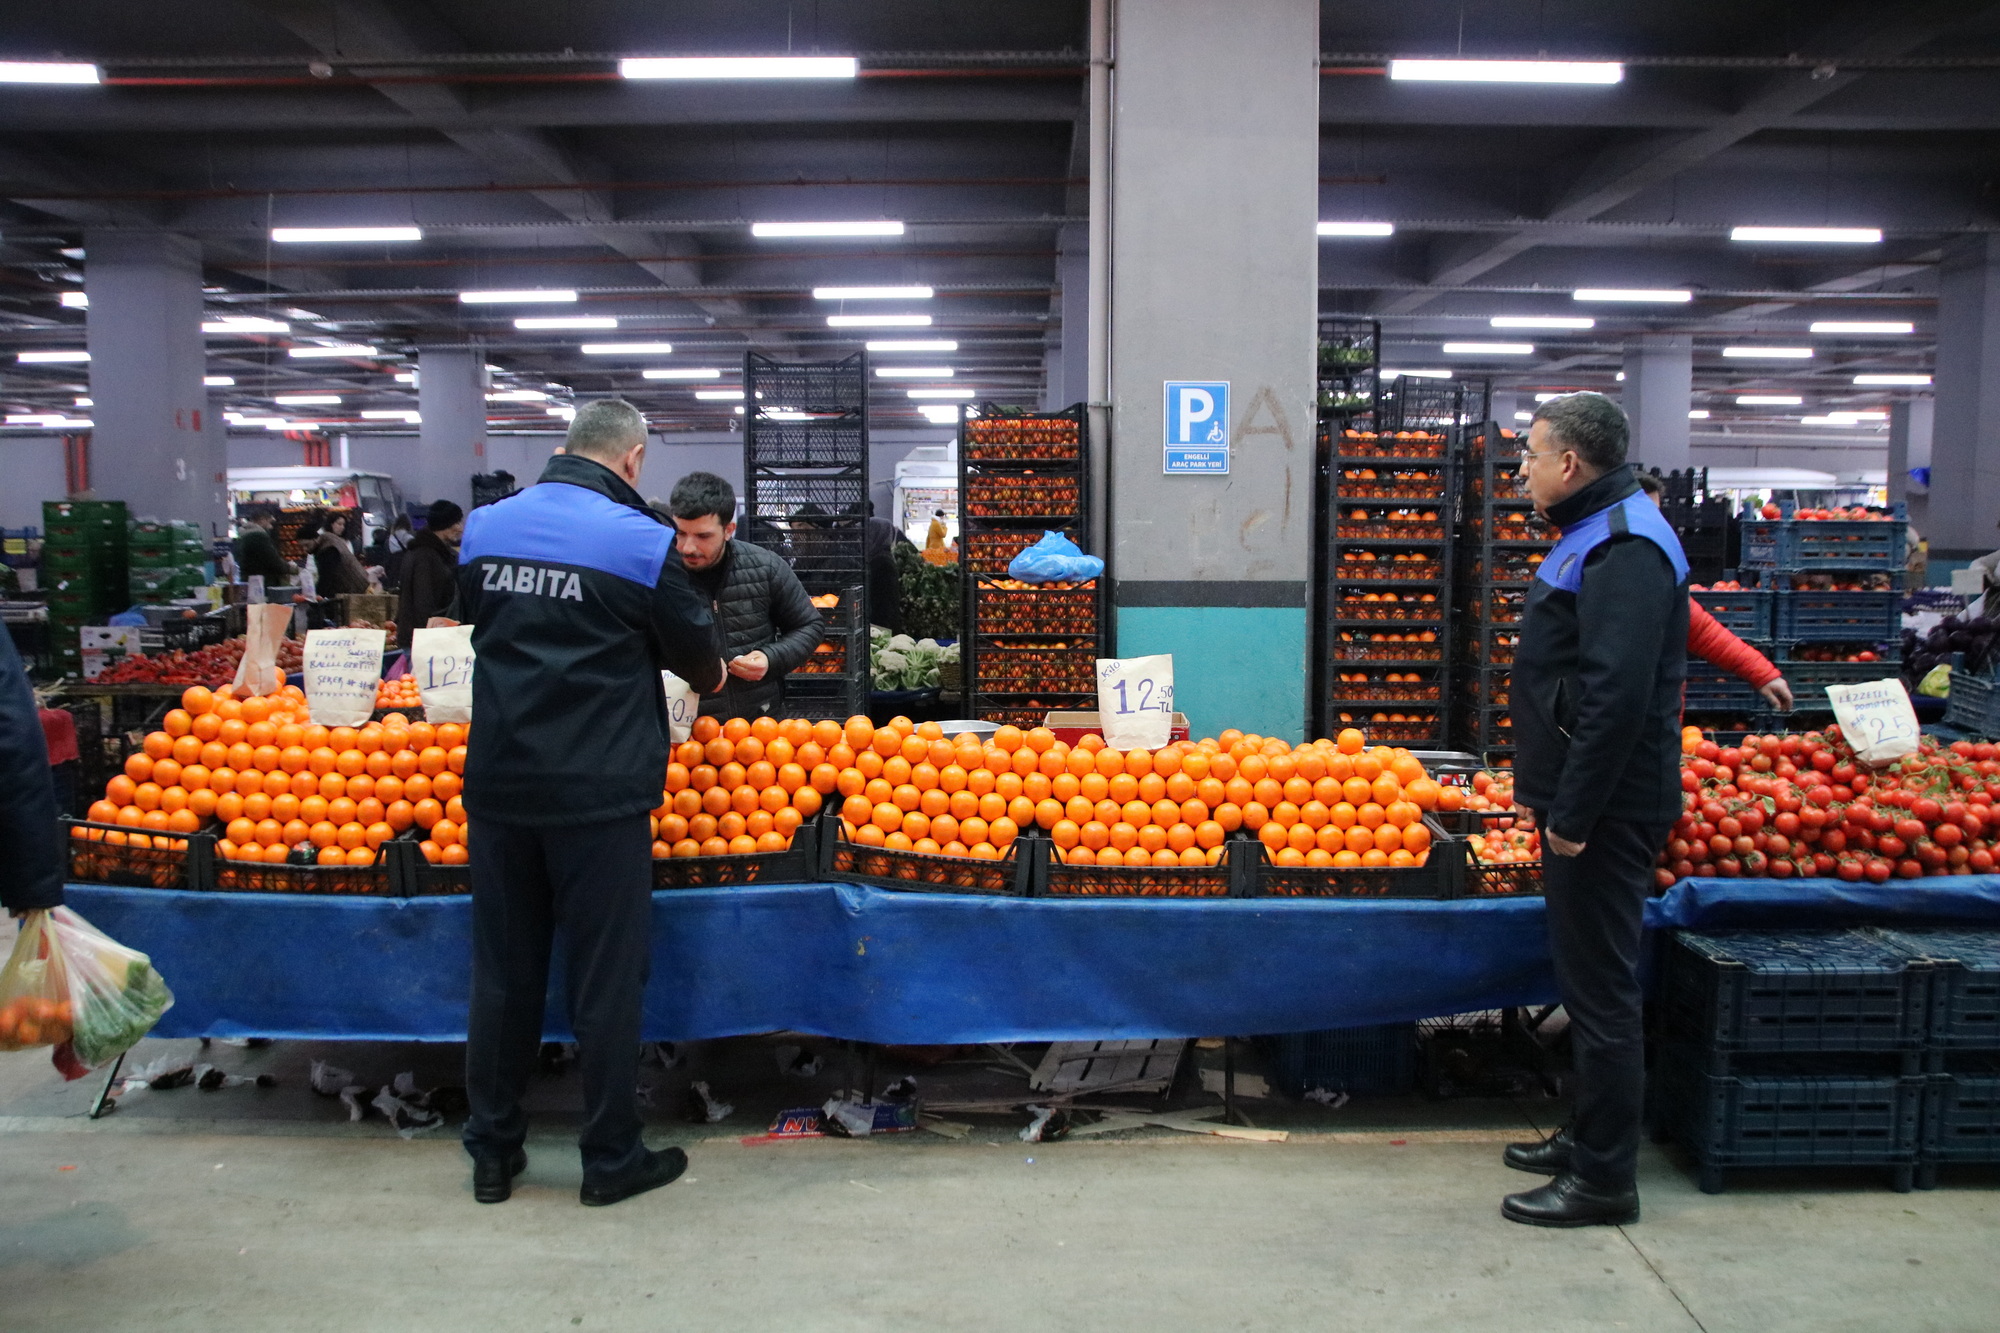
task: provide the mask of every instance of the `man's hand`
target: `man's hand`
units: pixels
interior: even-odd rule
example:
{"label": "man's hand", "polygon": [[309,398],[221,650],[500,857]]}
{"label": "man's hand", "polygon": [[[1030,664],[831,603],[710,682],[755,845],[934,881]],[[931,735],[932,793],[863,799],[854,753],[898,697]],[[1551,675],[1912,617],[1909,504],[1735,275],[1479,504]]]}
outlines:
{"label": "man's hand", "polygon": [[1579,856],[1588,844],[1582,842],[1572,842],[1556,834],[1551,830],[1544,830],[1544,836],[1547,843],[1557,854],[1567,857]]}
{"label": "man's hand", "polygon": [[769,660],[763,651],[754,651],[737,657],[727,663],[727,669],[730,674],[751,682],[763,680],[769,669]]}
{"label": "man's hand", "polygon": [[1779,712],[1790,712],[1794,706],[1794,697],[1787,681],[1779,677],[1761,687],[1758,692]]}
{"label": "man's hand", "polygon": [[1512,814],[1515,821],[1515,827],[1523,831],[1531,831],[1536,827],[1533,809],[1517,803],[1512,806]]}

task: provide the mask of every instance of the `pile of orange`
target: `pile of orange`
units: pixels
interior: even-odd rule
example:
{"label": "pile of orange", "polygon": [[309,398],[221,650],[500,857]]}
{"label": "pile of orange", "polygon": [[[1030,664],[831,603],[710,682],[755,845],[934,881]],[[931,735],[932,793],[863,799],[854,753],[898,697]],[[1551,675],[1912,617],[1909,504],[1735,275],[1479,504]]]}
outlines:
{"label": "pile of orange", "polygon": [[413,709],[420,707],[422,703],[420,690],[414,676],[407,675],[393,679],[385,679],[379,683],[374,706],[376,710]]}
{"label": "pile of orange", "polygon": [[267,695],[237,699],[231,686],[212,691],[198,685],[184,692],[181,708],[170,710],[88,812],[89,821],[124,826],[140,836],[192,834],[212,819],[223,828],[216,852],[228,861],[284,864],[295,850],[310,850],[319,865],[372,866],[382,843],[414,826],[426,832],[420,848],[431,863],[462,864],[468,860],[466,819],[460,796],[468,726],[411,722],[399,714],[355,728],[311,724],[302,689],[291,685]]}
{"label": "pile of orange", "polygon": [[821,811],[824,796],[834,789],[835,769],[827,763],[829,751],[840,745],[844,732],[839,723],[761,717],[754,720],[696,718],[688,740],[675,747],[666,770],[662,803],[651,813],[654,858],[778,852],[789,848],[798,826]]}

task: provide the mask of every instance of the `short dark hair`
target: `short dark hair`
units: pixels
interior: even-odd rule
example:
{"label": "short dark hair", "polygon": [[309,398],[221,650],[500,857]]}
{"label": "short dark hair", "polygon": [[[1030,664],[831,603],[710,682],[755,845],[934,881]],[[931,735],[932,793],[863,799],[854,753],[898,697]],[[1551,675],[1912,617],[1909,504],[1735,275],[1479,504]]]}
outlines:
{"label": "short dark hair", "polygon": [[668,506],[673,518],[693,520],[712,514],[725,526],[734,521],[736,506],[735,492],[729,481],[713,473],[698,471],[687,474],[677,482],[669,499]]}
{"label": "short dark hair", "polygon": [[432,502],[426,513],[426,529],[435,532],[450,528],[463,518],[464,512],[460,506],[448,499],[439,499]]}
{"label": "short dark hair", "polygon": [[1590,467],[1602,473],[1625,463],[1631,432],[1628,419],[1618,404],[1602,394],[1585,391],[1562,395],[1539,405],[1533,416],[1533,421],[1547,421],[1554,439],[1566,449],[1576,452]]}
{"label": "short dark hair", "polygon": [[1636,480],[1641,489],[1656,499],[1661,498],[1664,493],[1664,484],[1662,480],[1657,474],[1642,471],[1636,473]]}

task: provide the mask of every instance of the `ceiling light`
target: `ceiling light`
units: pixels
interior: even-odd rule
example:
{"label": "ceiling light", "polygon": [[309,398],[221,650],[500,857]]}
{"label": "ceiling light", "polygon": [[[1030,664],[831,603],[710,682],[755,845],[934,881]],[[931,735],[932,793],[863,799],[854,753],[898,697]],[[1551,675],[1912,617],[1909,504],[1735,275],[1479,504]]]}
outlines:
{"label": "ceiling light", "polygon": [[1843,426],[1847,427],[1858,426],[1860,422],[1851,417],[1830,415],[1818,416],[1802,416],[1799,420],[1800,425],[1815,426]]}
{"label": "ceiling light", "polygon": [[618,327],[618,318],[599,316],[572,316],[568,317],[518,317],[512,322],[517,330],[566,329],[614,329]]}
{"label": "ceiling light", "polygon": [[1443,369],[1393,369],[1383,368],[1378,373],[1381,378],[1390,379],[1401,377],[1444,379],[1451,379],[1453,372]]}
{"label": "ceiling light", "polygon": [[292,406],[297,405],[329,405],[338,404],[343,400],[339,394],[290,394],[288,395],[275,395],[272,401],[280,405]]}
{"label": "ceiling light", "polygon": [[1800,396],[1747,394],[1735,396],[1736,404],[1747,406],[1797,406],[1802,404],[1803,400]]}
{"label": "ceiling light", "polygon": [[578,299],[578,293],[573,290],[551,289],[501,290],[467,290],[459,293],[459,300],[465,304],[531,303],[575,303]]}
{"label": "ceiling light", "polygon": [[1532,421],[1534,415],[1530,412],[1524,411],[1516,411],[1513,418],[1517,421]]}
{"label": "ceiling light", "polygon": [[930,327],[933,322],[932,316],[920,314],[903,314],[899,315],[832,315],[827,317],[827,325],[831,328],[913,327]]}
{"label": "ceiling light", "polygon": [[100,72],[94,64],[68,62],[36,62],[0,61],[0,83],[41,84],[97,84],[101,82]]}
{"label": "ceiling light", "polygon": [[676,367],[649,369],[642,372],[642,378],[650,380],[706,379],[718,379],[725,373],[719,368],[692,368]]}
{"label": "ceiling light", "polygon": [[971,389],[949,388],[929,388],[907,390],[908,397],[912,399],[970,399],[976,396],[975,391]]}
{"label": "ceiling light", "polygon": [[9,414],[4,417],[4,425],[42,425],[55,423],[66,419],[65,414],[25,413],[27,414]]}
{"label": "ceiling light", "polygon": [[1841,419],[1861,421],[1886,421],[1890,418],[1887,411],[1832,410],[1827,413],[1829,417]]}
{"label": "ceiling light", "polygon": [[1586,62],[1522,60],[1395,59],[1389,63],[1389,79],[1401,81],[1488,82],[1546,84],[1617,84],[1622,80],[1623,66],[1617,62]]}
{"label": "ceiling light", "polygon": [[852,57],[787,57],[706,57],[624,58],[617,63],[620,76],[629,79],[674,80],[782,79],[855,79],[858,75],[858,61]]}
{"label": "ceiling light", "polygon": [[870,340],[865,345],[868,351],[881,353],[916,352],[955,352],[959,345],[955,340]]}
{"label": "ceiling light", "polygon": [[394,377],[395,382],[409,384],[413,385],[417,384],[418,377],[416,372],[404,372],[396,374]]}
{"label": "ceiling light", "polygon": [[89,362],[91,353],[83,349],[59,349],[57,350],[46,350],[24,351],[17,354],[17,362],[24,364],[74,362]]}
{"label": "ceiling light", "polygon": [[1767,242],[1861,244],[1879,243],[1882,239],[1882,231],[1874,228],[1803,227],[1777,226],[1737,226],[1732,229],[1730,239],[1739,242]]}
{"label": "ceiling light", "polygon": [[1932,377],[1927,374],[1860,374],[1853,377],[1853,383],[1858,386],[1928,386],[1932,384]]}
{"label": "ceiling light", "polygon": [[542,391],[527,389],[508,389],[485,394],[486,402],[539,402],[548,399],[548,394]]}
{"label": "ceiling light", "polygon": [[698,400],[705,401],[742,401],[744,397],[744,391],[739,389],[719,390],[696,390],[693,396]]}
{"label": "ceiling light", "polygon": [[1449,355],[1531,355],[1535,350],[1532,344],[1516,343],[1461,342],[1445,342],[1442,347],[1443,353]]}
{"label": "ceiling light", "polygon": [[1321,237],[1388,237],[1394,234],[1394,224],[1386,222],[1350,221],[1330,221],[1322,220],[1316,224],[1316,234]]}
{"label": "ceiling light", "polygon": [[218,375],[204,376],[203,383],[205,387],[232,387],[236,382],[233,376]]}
{"label": "ceiling light", "polygon": [[1539,328],[1585,330],[1594,328],[1595,320],[1589,317],[1531,316],[1494,316],[1490,322],[1491,327],[1498,329],[1511,328],[1535,329]]}
{"label": "ceiling light", "polygon": [[1563,397],[1568,396],[1567,392],[1544,392],[1535,394],[1535,402],[1542,403]]}
{"label": "ceiling light", "polygon": [[934,424],[956,424],[960,408],[939,404],[925,404],[919,406],[918,410],[925,418]]}
{"label": "ceiling light", "polygon": [[1910,334],[1914,332],[1914,323],[1894,321],[1814,321],[1810,327],[1810,332],[1818,334]]}
{"label": "ceiling light", "polygon": [[288,349],[288,355],[293,358],[375,357],[381,355],[375,346],[364,344],[294,346]]}
{"label": "ceiling light", "polygon": [[399,242],[413,242],[422,240],[422,231],[416,226],[361,226],[357,227],[281,227],[271,229],[270,238],[274,243]]}
{"label": "ceiling light", "polygon": [[251,316],[226,316],[215,319],[204,321],[201,326],[203,333],[218,334],[285,333],[290,331],[290,324],[283,321]]}
{"label": "ceiling light", "polygon": [[760,408],[760,415],[768,420],[789,421],[805,421],[814,419],[813,414],[795,409],[781,408]]}
{"label": "ceiling light", "polygon": [[82,407],[90,407],[94,406],[94,400],[87,396],[74,397],[73,406]]}
{"label": "ceiling light", "polygon": [[1692,298],[1692,291],[1673,289],[1578,289],[1573,292],[1573,300],[1581,301],[1639,303],[1689,303]]}
{"label": "ceiling light", "polygon": [[1690,420],[1704,420],[1709,419],[1711,414],[1709,410],[1705,409],[1691,409],[1688,414]]}
{"label": "ceiling light", "polygon": [[557,417],[566,421],[573,420],[576,414],[576,410],[573,406],[557,404],[544,407],[544,411],[549,415]]}
{"label": "ceiling light", "polygon": [[308,430],[317,428],[321,423],[309,421],[288,422],[282,419],[270,419],[262,423],[265,429],[275,431],[281,431],[295,429]]}
{"label": "ceiling light", "polygon": [[672,345],[664,342],[631,342],[627,343],[590,343],[580,345],[581,353],[588,355],[666,355],[673,351]]}
{"label": "ceiling light", "polygon": [[87,293],[80,290],[72,290],[62,292],[59,299],[62,307],[76,309],[87,309],[89,304]]}
{"label": "ceiling light", "polygon": [[933,288],[926,286],[859,286],[855,287],[818,287],[813,289],[812,296],[817,300],[880,300],[903,299],[926,300],[933,298]]}
{"label": "ceiling light", "polygon": [[1814,354],[1812,348],[1774,347],[1729,346],[1722,349],[1722,354],[1725,358],[1742,359],[1787,359],[1791,360],[1810,359]]}
{"label": "ceiling light", "polygon": [[883,366],[876,369],[877,377],[888,378],[951,378],[955,373],[952,367]]}
{"label": "ceiling light", "polygon": [[365,420],[402,420],[412,424],[419,424],[421,420],[420,412],[411,410],[364,410],[358,415]]}
{"label": "ceiling light", "polygon": [[895,220],[759,222],[751,225],[752,236],[762,238],[845,238],[890,236],[899,237],[905,234],[905,223]]}

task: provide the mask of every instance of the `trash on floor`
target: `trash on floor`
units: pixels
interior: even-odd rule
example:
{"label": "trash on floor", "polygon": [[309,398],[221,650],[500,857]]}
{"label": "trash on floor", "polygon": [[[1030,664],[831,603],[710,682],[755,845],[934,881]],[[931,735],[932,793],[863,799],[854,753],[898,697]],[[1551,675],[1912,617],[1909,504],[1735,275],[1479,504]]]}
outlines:
{"label": "trash on floor", "polygon": [[688,1089],[684,1105],[684,1117],[688,1123],[703,1124],[719,1123],[729,1117],[735,1109],[734,1105],[720,1100],[714,1096],[707,1081],[695,1081]]}

